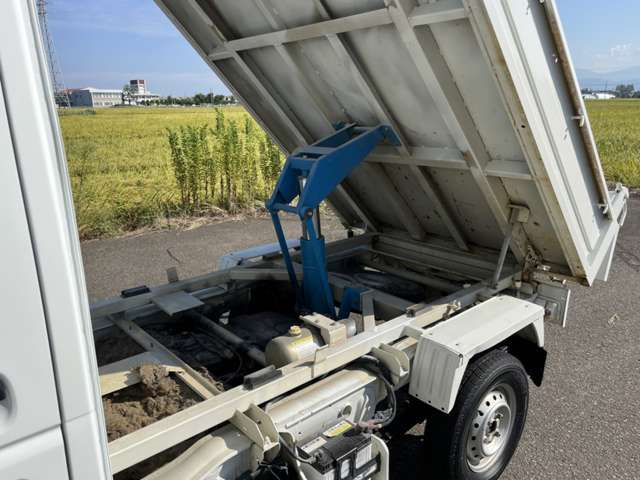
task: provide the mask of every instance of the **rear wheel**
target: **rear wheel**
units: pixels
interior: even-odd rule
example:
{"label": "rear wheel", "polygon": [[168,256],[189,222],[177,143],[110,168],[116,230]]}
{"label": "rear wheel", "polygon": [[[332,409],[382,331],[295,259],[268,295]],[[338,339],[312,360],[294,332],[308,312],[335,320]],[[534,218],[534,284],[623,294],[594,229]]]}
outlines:
{"label": "rear wheel", "polygon": [[454,409],[448,415],[435,411],[428,418],[425,437],[431,464],[437,474],[436,478],[444,480],[495,480],[501,475],[515,451],[524,427],[528,405],[528,381],[526,372],[520,361],[503,350],[492,350],[470,363],[465,374]]}

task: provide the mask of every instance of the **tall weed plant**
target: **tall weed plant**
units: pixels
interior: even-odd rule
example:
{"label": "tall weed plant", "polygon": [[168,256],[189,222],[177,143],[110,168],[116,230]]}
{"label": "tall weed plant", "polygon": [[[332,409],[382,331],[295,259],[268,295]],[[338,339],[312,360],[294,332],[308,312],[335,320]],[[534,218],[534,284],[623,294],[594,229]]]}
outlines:
{"label": "tall weed plant", "polygon": [[263,202],[271,193],[282,167],[284,159],[278,148],[250,117],[226,119],[222,109],[217,109],[213,126],[205,124],[197,126],[191,125],[167,129],[166,136],[169,149],[172,169],[179,196],[179,207],[182,212],[191,215],[202,215],[213,207],[232,212],[254,207],[257,201]]}

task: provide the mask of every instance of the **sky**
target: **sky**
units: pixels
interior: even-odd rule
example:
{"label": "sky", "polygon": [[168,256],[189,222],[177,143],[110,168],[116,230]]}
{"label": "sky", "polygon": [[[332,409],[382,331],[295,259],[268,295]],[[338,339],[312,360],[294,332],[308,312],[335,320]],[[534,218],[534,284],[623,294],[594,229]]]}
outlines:
{"label": "sky", "polygon": [[121,88],[129,79],[140,78],[145,79],[149,90],[160,95],[190,96],[197,92],[229,94],[228,90],[152,0],[48,0],[48,22],[63,80],[68,88],[94,87],[99,88]]}
{"label": "sky", "polygon": [[575,66],[582,69],[586,69],[599,73],[604,73],[636,67],[640,67],[640,29],[637,25],[640,21],[640,3],[636,0],[556,0],[567,39]]}
{"label": "sky", "polygon": [[[229,94],[227,89],[165,16],[152,0],[48,0],[49,23],[63,79],[67,87],[121,88],[129,79],[142,78],[146,80],[149,90],[162,95],[189,96],[197,92]],[[640,66],[640,0],[556,0],[576,68],[605,75],[612,72]]]}

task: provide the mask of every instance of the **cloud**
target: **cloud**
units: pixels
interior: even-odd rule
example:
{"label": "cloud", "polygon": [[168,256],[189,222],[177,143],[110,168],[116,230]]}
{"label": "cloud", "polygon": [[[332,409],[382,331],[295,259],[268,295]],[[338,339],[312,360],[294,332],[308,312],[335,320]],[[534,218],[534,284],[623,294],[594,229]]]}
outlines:
{"label": "cloud", "polygon": [[595,53],[592,70],[601,73],[606,73],[633,67],[640,66],[640,47],[631,43],[614,45],[605,53]]}
{"label": "cloud", "polygon": [[151,2],[124,0],[110,0],[106,2],[71,0],[60,0],[49,4],[48,17],[49,24],[55,28],[114,32],[125,33],[146,37],[167,37],[178,38],[179,34],[160,11],[156,5]]}
{"label": "cloud", "polygon": [[634,49],[633,44],[622,44],[614,46],[610,50],[610,56],[615,58],[616,57],[620,58],[621,57],[627,57],[634,54]]}

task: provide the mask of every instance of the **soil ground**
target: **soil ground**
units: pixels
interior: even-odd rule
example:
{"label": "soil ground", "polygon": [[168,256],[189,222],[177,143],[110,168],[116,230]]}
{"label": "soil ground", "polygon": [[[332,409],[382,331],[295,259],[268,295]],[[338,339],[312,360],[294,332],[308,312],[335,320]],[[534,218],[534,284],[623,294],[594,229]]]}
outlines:
{"label": "soil ground", "polygon": [[[201,400],[197,395],[160,365],[146,364],[138,368],[136,373],[140,376],[140,383],[133,385],[102,398],[108,440],[112,441],[134,431],[144,427],[195,404]],[[115,475],[113,480],[137,480],[147,475],[178,456],[198,439],[191,439],[173,447],[158,455],[125,470]],[[126,347],[118,352],[119,357]]]}
{"label": "soil ground", "polygon": [[146,364],[138,368],[136,372],[141,382],[113,393],[102,399],[107,427],[108,440],[112,441],[161,419],[193,405],[199,401],[199,397],[187,387],[170,376],[163,366],[152,364]]}

